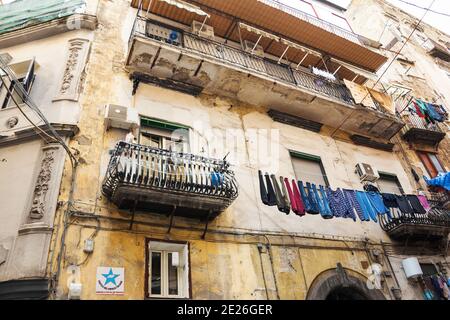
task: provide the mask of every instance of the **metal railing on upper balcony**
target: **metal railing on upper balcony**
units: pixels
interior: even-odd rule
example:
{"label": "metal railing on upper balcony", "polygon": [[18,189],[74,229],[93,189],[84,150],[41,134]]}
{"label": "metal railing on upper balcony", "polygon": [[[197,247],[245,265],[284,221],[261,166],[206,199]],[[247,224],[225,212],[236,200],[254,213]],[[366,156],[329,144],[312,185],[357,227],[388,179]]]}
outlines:
{"label": "metal railing on upper balcony", "polygon": [[179,153],[137,144],[132,144],[122,141],[117,144],[111,158],[103,184],[103,192],[108,198],[112,198],[119,184],[150,190],[157,190],[167,192],[175,192],[229,200],[230,203],[238,197],[238,189],[234,174],[230,169],[228,161],[207,158],[186,153]]}
{"label": "metal railing on upper balcony", "polygon": [[277,0],[258,0],[265,4],[278,9],[287,13],[299,19],[309,23],[348,40],[356,43],[362,45],[362,41],[360,41],[361,36],[358,35],[350,31],[336,25],[300,10],[292,7]]}
{"label": "metal railing on upper balcony", "polygon": [[408,95],[404,97],[399,97],[396,101],[396,106],[397,112],[399,116],[407,125],[401,130],[405,133],[414,128],[419,129],[436,132],[439,133],[443,133],[442,129],[441,129],[437,123],[428,123],[425,119],[420,117],[415,113],[410,111],[410,106],[412,102],[413,97]]}
{"label": "metal railing on upper balcony", "polygon": [[218,63],[223,63],[262,75],[283,82],[338,100],[342,103],[354,105],[354,101],[348,88],[338,80],[332,81],[313,74],[307,69],[301,66],[297,69],[285,64],[270,60],[231,46],[184,31],[181,36],[181,40],[177,41],[168,40],[157,34],[152,34],[148,32],[154,28],[149,28],[147,24],[151,25],[156,23],[143,17],[138,16],[135,22],[130,40],[130,42],[134,34],[178,47],[183,50],[217,60]]}
{"label": "metal railing on upper balcony", "polygon": [[428,201],[432,207],[430,211],[425,214],[407,214],[396,211],[390,220],[387,216],[380,217],[380,224],[383,230],[389,233],[402,226],[428,226],[435,227],[450,228],[450,211],[442,207],[442,204],[434,201]]}

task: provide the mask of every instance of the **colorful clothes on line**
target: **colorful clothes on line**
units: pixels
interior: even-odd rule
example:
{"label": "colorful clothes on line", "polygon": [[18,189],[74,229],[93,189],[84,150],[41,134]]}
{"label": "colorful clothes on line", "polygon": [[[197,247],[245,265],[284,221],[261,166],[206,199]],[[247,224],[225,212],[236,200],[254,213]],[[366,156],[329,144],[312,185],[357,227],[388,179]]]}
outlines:
{"label": "colorful clothes on line", "polygon": [[313,190],[311,183],[307,182],[306,185],[307,195],[311,205],[312,205],[312,210],[311,214],[319,214],[320,212],[319,203]]}
{"label": "colorful clothes on line", "polygon": [[369,217],[375,222],[378,222],[377,217],[377,213],[375,209],[372,205],[366,193],[361,191],[356,191],[357,200],[359,203],[364,213],[364,216]]}
{"label": "colorful clothes on line", "polygon": [[357,214],[361,221],[370,221],[370,216],[366,214],[365,213],[361,207],[357,199],[356,192],[357,191],[345,189],[343,191],[347,198],[348,199],[355,210]]}
{"label": "colorful clothes on line", "polygon": [[259,170],[258,173],[260,190],[260,194],[262,202],[266,205],[270,205],[269,204],[268,194],[266,188],[264,184],[263,178],[261,170]]}
{"label": "colorful clothes on line", "polygon": [[279,178],[280,180],[281,187],[283,199],[283,203],[284,201],[286,211],[285,211],[288,215],[290,212],[291,206],[288,193],[284,182],[284,178],[280,176]]}
{"label": "colorful clothes on line", "polygon": [[297,202],[297,208],[298,212],[295,214],[298,214],[300,216],[304,216],[306,212],[304,203],[303,203],[298,187],[297,182],[294,180],[292,180],[292,187],[294,196]]}
{"label": "colorful clothes on line", "polygon": [[[324,219],[329,219],[333,218],[333,215],[331,211],[331,208],[329,207],[328,198],[322,194],[322,198],[320,195],[315,184],[312,184],[312,187],[313,191],[318,203],[319,211],[321,215]],[[319,187],[323,189],[322,185]]]}
{"label": "colorful clothes on line", "polygon": [[431,206],[428,201],[428,200],[425,196],[421,195],[420,195],[418,196],[417,196],[419,200],[426,212],[429,212],[431,210]]}
{"label": "colorful clothes on line", "polygon": [[290,213],[290,208],[288,208],[286,203],[284,202],[284,198],[280,188],[277,181],[276,176],[272,174],[270,177],[274,188],[277,202],[277,206],[279,211],[288,214]]}
{"label": "colorful clothes on line", "polygon": [[384,204],[381,194],[376,192],[368,192],[367,195],[372,205],[378,214],[381,215],[387,214],[390,220],[392,217],[390,211]]}
{"label": "colorful clothes on line", "polygon": [[329,202],[330,207],[335,217],[346,218],[350,218],[356,221],[356,216],[354,212],[353,208],[351,204],[340,188],[334,191],[330,188],[326,188],[326,192]]}
{"label": "colorful clothes on line", "polygon": [[285,178],[284,181],[285,188],[287,191],[290,201],[292,211],[296,214],[298,214],[297,200],[295,199],[291,186],[290,186],[288,178]]}
{"label": "colorful clothes on line", "polygon": [[304,204],[305,210],[307,213],[311,213],[313,211],[313,207],[309,200],[309,199],[305,191],[305,188],[302,181],[298,181],[298,186],[301,196],[303,204]]}
{"label": "colorful clothes on line", "polygon": [[413,195],[408,195],[407,198],[409,202],[415,213],[420,214],[424,214],[428,213],[426,211],[419,200],[417,196]]}
{"label": "colorful clothes on line", "polygon": [[396,197],[394,194],[383,193],[382,196],[384,205],[388,208],[398,208],[399,206],[397,202]]}
{"label": "colorful clothes on line", "polygon": [[268,173],[267,174],[266,172],[265,177],[267,188],[268,202],[268,206],[275,206],[277,205],[277,201],[275,192],[273,186],[272,186],[270,177]]}
{"label": "colorful clothes on line", "polygon": [[407,200],[406,196],[402,196],[396,195],[396,199],[399,206],[400,211],[405,214],[414,214],[414,210],[413,209],[409,203],[408,198]]}

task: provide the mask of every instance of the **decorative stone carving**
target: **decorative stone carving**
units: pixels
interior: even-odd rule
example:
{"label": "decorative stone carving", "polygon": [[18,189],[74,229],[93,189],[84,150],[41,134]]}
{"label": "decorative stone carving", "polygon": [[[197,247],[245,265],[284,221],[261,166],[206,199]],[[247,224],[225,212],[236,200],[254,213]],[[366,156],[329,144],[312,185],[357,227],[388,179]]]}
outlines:
{"label": "decorative stone carving", "polygon": [[12,117],[7,120],[7,124],[6,125],[8,129],[12,129],[13,128],[17,125],[19,121],[18,117]]}
{"label": "decorative stone carving", "polygon": [[89,40],[77,38],[69,40],[69,47],[68,49],[66,65],[63,72],[61,83],[57,96],[53,101],[67,100],[74,101],[78,101],[81,85],[83,72],[86,64],[90,44]]}
{"label": "decorative stone carving", "polygon": [[54,150],[50,149],[44,151],[44,155],[41,164],[41,169],[38,176],[35,187],[33,197],[32,206],[30,212],[30,219],[40,219],[44,216],[46,200],[45,199],[49,188],[49,184],[51,180],[52,172],[52,167],[55,160],[54,157]]}

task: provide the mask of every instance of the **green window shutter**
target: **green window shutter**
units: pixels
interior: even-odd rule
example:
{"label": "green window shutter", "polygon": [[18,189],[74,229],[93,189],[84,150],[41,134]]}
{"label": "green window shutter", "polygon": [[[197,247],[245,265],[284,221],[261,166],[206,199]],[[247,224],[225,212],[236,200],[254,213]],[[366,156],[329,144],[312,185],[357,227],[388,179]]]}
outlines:
{"label": "green window shutter", "polygon": [[165,130],[172,131],[178,130],[181,129],[189,130],[189,128],[190,127],[177,124],[159,120],[147,118],[141,118],[141,126],[144,127],[148,127]]}
{"label": "green window shutter", "polygon": [[290,150],[290,155],[295,158],[299,158],[301,159],[314,161],[321,162],[321,158],[317,156],[312,155],[300,152]]}

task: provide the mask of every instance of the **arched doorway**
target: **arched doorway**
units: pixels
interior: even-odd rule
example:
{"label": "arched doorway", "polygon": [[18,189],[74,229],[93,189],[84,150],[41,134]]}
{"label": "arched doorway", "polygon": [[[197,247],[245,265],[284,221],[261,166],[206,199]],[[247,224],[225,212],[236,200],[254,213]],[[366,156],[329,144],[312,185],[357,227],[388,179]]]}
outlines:
{"label": "arched doorway", "polygon": [[351,272],[350,270],[345,270],[339,263],[336,269],[328,270],[320,274],[313,282],[307,294],[307,300],[384,300],[386,299],[384,295],[380,290],[374,289],[369,289],[366,283],[366,279],[355,272]]}

